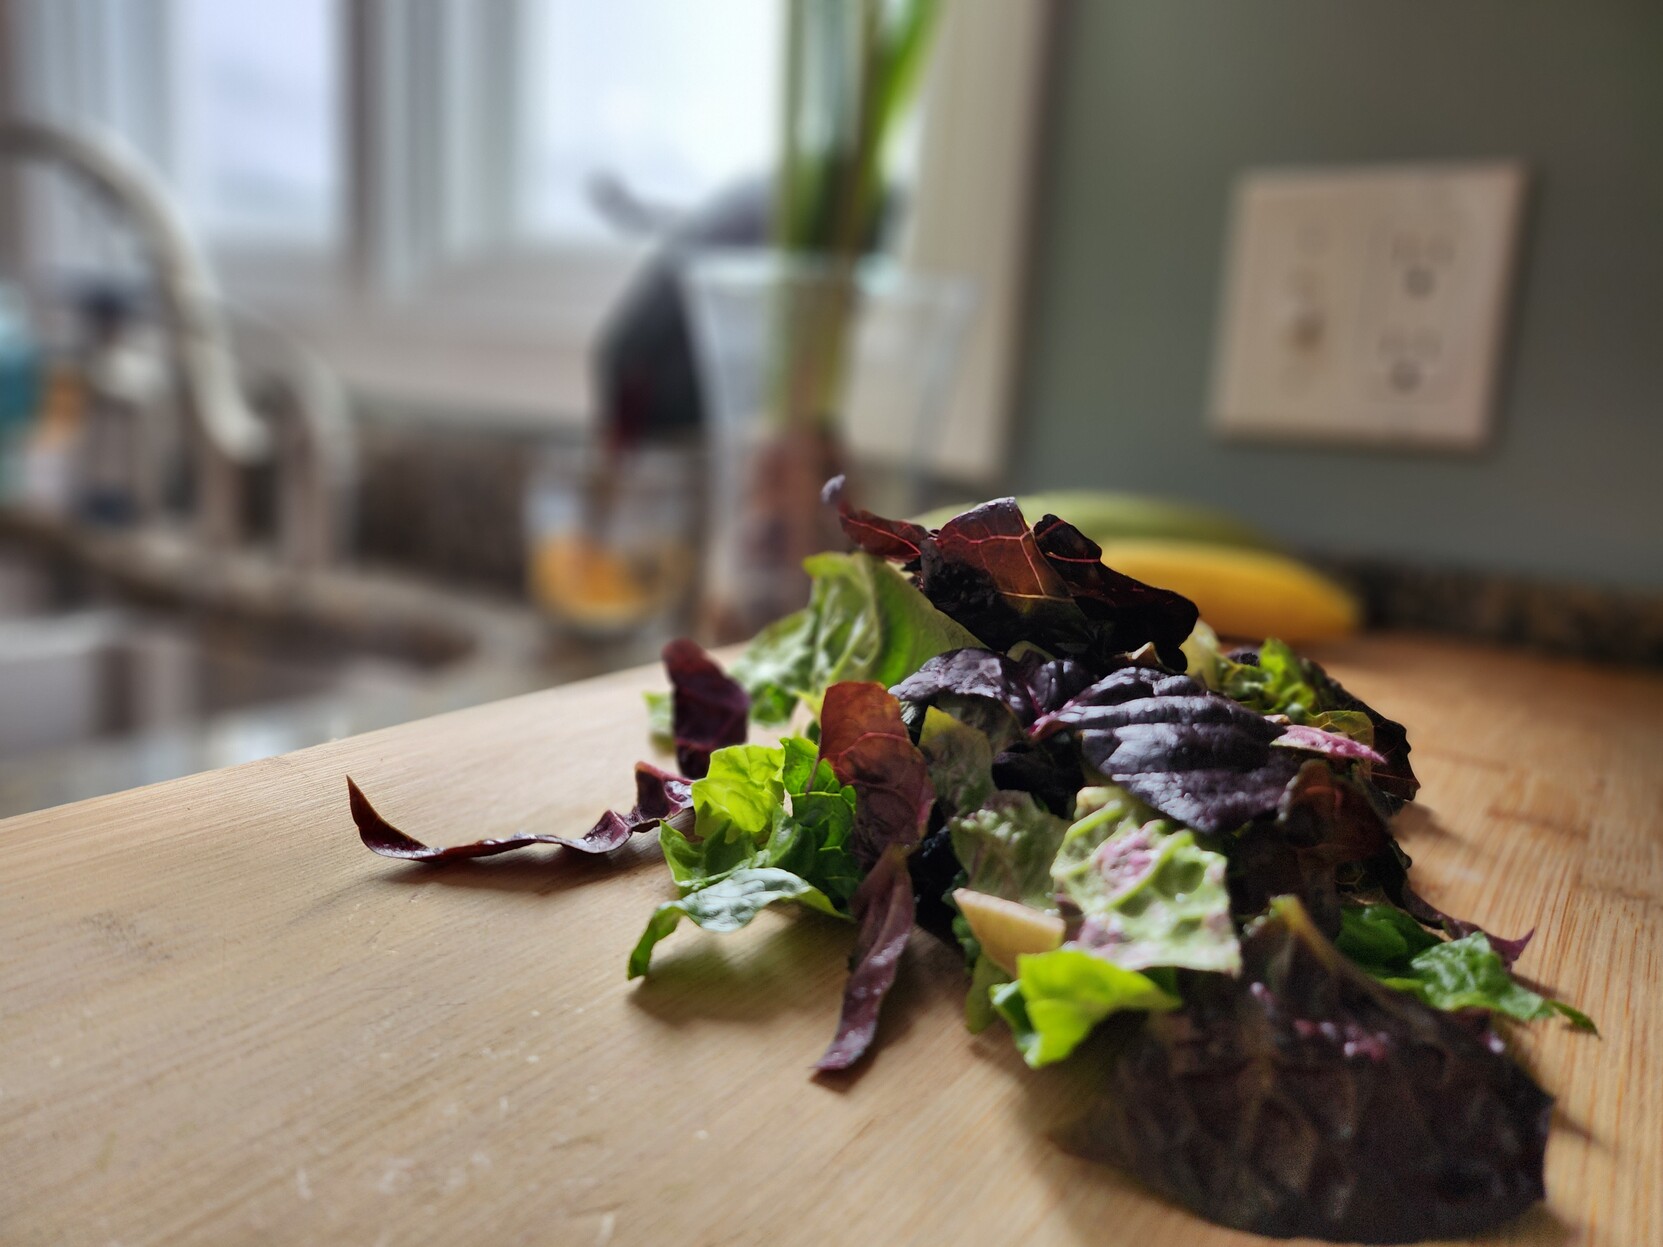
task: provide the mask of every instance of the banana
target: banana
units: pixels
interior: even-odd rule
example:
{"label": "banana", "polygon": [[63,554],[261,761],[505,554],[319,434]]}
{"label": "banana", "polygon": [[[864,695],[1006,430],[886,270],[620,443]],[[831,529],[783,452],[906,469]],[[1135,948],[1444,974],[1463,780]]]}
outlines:
{"label": "banana", "polygon": [[1222,635],[1254,639],[1272,635],[1294,643],[1322,640],[1348,635],[1356,630],[1361,620],[1361,604],[1340,585],[1293,558],[1278,553],[1193,541],[1152,539],[1133,539],[1104,542],[1103,562],[1115,570],[1145,582],[1181,593],[1196,603],[1203,619]]}
{"label": "banana", "polygon": [[[1251,548],[1274,549],[1276,543],[1258,530],[1224,513],[1163,499],[1122,493],[1083,490],[1050,492],[1021,496],[1016,499],[1029,522],[1036,522],[1047,512],[1061,517],[1098,544],[1133,538],[1177,539]],[[936,509],[916,519],[926,527],[937,528],[973,504]]]}

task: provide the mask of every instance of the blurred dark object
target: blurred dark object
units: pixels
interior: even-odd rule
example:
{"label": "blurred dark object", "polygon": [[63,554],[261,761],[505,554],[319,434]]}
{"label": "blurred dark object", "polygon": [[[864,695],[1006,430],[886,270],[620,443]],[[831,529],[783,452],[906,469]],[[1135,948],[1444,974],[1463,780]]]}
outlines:
{"label": "blurred dark object", "polygon": [[[592,365],[601,424],[610,445],[627,447],[644,441],[689,436],[704,425],[704,407],[699,385],[690,326],[681,286],[681,274],[687,258],[697,251],[760,248],[769,243],[773,211],[770,179],[760,176],[733,185],[704,205],[686,213],[642,200],[615,178],[597,177],[590,188],[595,205],[621,232],[659,234],[656,251],[635,276],[602,327]],[[875,249],[894,215],[900,195],[890,192],[872,222],[862,247]]]}
{"label": "blurred dark object", "polygon": [[[672,225],[663,235],[655,255],[636,276],[603,326],[593,364],[601,422],[609,442],[619,447],[693,432],[702,426],[703,414],[689,323],[680,290],[679,273],[684,257],[694,249],[761,246],[768,236],[772,205],[768,180],[761,177],[738,184]],[[627,229],[651,229],[664,226],[663,211],[642,204],[611,180],[597,184],[596,203],[614,222]]]}

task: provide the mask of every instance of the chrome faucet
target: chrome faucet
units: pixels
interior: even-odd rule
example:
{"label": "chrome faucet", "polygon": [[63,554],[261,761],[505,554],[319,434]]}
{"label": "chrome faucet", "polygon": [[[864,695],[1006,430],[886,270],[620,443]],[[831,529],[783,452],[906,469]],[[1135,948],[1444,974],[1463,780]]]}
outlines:
{"label": "chrome faucet", "polygon": [[207,264],[163,186],[139,158],[114,137],[74,131],[36,120],[0,119],[0,155],[33,158],[62,165],[122,212],[144,247],[168,325],[170,348],[195,461],[198,527],[205,545],[225,550],[241,537],[241,470],[274,457],[278,458],[281,544],[286,561],[312,566],[339,553],[341,522],[353,456],[345,400],[333,375],[317,358],[270,325],[259,321],[256,338],[274,358],[269,367],[284,392],[283,410],[295,414],[295,431],[279,438],[247,402],[231,350],[227,318]]}
{"label": "chrome faucet", "polygon": [[348,395],[333,368],[305,344],[263,316],[237,303],[226,308],[238,369],[249,380],[261,414],[269,420],[273,435],[279,558],[295,568],[314,568],[338,563],[350,545],[357,456]]}

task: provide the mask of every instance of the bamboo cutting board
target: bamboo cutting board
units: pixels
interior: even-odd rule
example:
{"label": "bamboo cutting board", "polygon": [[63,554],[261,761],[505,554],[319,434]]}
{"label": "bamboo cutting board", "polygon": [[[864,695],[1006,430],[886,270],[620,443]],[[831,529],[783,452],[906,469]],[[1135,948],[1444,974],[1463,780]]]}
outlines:
{"label": "bamboo cutting board", "polygon": [[[671,892],[650,840],[620,862],[567,861],[554,850],[436,868],[380,860],[361,848],[346,809],[344,775],[353,774],[388,817],[421,838],[445,843],[532,825],[571,832],[631,795],[630,764],[647,753],[641,691],[658,676],[634,671],[0,824],[0,1244],[146,1244],[1111,1243],[1172,1247],[1261,1241],[1209,1226],[1046,1141],[1071,1099],[1067,1070],[1027,1071],[998,1027],[974,1038],[959,1023],[963,982],[955,954],[916,933],[882,1023],[877,1059],[857,1078],[827,1087],[808,1074],[835,1021],[850,930],[827,919],[765,915],[746,932],[716,937],[685,926],[660,948],[649,980],[627,984],[624,961],[652,906]],[[1521,1050],[1560,1105],[1547,1163],[1550,1203],[1486,1242],[1637,1244],[1663,1242],[1663,907],[1663,678],[1404,637],[1338,646],[1321,655],[1352,689],[1409,726],[1424,799],[1398,825],[1430,900],[1506,934],[1539,927],[1520,972],[1550,984],[1599,1021],[1600,1040],[1545,1023],[1523,1032]]]}

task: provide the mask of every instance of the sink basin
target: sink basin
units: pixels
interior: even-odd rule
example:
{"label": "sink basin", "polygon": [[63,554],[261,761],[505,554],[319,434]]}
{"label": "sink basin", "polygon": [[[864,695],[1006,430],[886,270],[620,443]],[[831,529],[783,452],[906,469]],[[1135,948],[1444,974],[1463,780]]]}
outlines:
{"label": "sink basin", "polygon": [[31,556],[27,551],[0,545],[0,624],[58,613],[69,606],[74,596],[60,571],[43,559]]}
{"label": "sink basin", "polygon": [[65,552],[13,538],[0,544],[0,763],[45,750],[202,723],[230,713],[322,696],[360,696],[415,687],[467,655],[472,640],[429,628],[403,637],[358,637],[313,612],[286,610],[266,620],[258,611],[199,601],[163,601],[155,586],[102,572]]}
{"label": "sink basin", "polygon": [[165,532],[106,531],[0,510],[0,817],[215,767],[231,765],[548,683],[550,674],[536,661],[536,633],[524,616],[473,603],[435,588],[344,570],[300,576],[255,554],[212,555]]}
{"label": "sink basin", "polygon": [[0,620],[0,759],[11,759],[37,751],[206,720],[226,713],[331,693],[360,695],[411,687],[429,673],[386,658],[271,637],[249,636],[247,628],[114,608],[93,608],[34,618]]}
{"label": "sink basin", "polygon": [[486,601],[439,586],[374,571],[342,567],[300,574],[254,551],[210,552],[175,531],[91,529],[64,519],[0,507],[0,817],[299,749],[313,744],[649,661],[663,641],[646,634],[610,643],[553,639],[540,615],[519,604]]}

